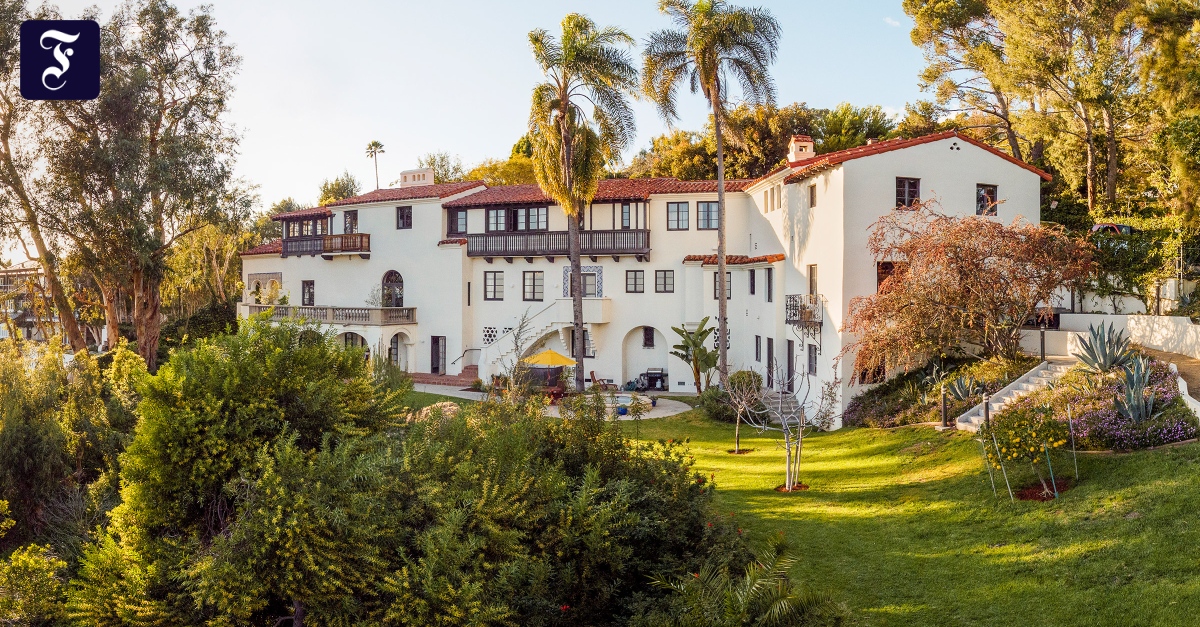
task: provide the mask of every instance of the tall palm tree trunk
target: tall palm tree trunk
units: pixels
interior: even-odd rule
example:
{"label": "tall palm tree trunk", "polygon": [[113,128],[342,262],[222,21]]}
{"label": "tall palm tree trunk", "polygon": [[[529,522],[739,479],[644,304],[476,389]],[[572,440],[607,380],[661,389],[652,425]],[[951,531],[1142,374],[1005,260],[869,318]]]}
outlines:
{"label": "tall palm tree trunk", "polygon": [[578,208],[574,215],[568,215],[570,275],[570,288],[572,296],[573,320],[572,332],[575,363],[575,385],[576,391],[582,392],[584,388],[584,360],[585,349],[583,331],[584,326],[583,313],[583,296],[580,235],[581,230],[582,208]]}
{"label": "tall palm tree trunk", "polygon": [[727,253],[725,192],[724,173],[723,144],[720,117],[720,105],[719,98],[714,98],[712,103],[717,153],[718,231],[717,270],[718,300],[718,372],[720,384],[723,389],[728,389],[728,368],[727,341],[728,333],[727,310],[727,292],[726,257]]}

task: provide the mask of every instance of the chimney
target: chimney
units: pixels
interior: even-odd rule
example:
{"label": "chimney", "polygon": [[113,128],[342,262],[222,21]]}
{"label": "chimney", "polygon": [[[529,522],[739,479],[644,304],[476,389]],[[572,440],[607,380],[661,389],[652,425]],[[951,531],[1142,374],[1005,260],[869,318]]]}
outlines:
{"label": "chimney", "polygon": [[434,172],[432,168],[422,168],[418,169],[401,171],[399,179],[395,182],[402,188],[416,186],[430,185],[434,183]]}
{"label": "chimney", "polygon": [[866,142],[867,145],[872,145],[880,141],[876,138],[868,138]]}
{"label": "chimney", "polygon": [[812,158],[815,156],[813,139],[807,135],[793,135],[790,140],[789,144],[788,157],[788,162],[797,162]]}

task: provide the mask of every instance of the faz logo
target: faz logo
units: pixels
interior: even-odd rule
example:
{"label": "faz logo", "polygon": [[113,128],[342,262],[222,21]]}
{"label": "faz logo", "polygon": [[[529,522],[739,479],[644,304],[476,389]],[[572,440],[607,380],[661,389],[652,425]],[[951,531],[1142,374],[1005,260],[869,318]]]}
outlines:
{"label": "faz logo", "polygon": [[20,87],[22,96],[29,100],[89,100],[98,97],[100,89],[100,29],[97,22],[89,20],[28,20],[22,23],[20,33]]}

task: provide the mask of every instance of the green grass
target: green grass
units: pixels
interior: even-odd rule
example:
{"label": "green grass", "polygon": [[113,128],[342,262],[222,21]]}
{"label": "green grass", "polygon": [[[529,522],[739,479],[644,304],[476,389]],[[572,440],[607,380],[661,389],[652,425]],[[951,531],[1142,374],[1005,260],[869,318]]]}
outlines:
{"label": "green grass", "polygon": [[[783,453],[775,439],[743,429],[742,447],[755,449],[750,455],[730,456],[734,426],[710,421],[699,411],[640,423],[642,439],[688,439],[699,473],[715,473],[719,506],[735,514],[753,539],[783,530],[801,558],[794,575],[809,586],[828,589],[852,608],[854,625],[1039,625],[1100,627],[1106,625],[1196,625],[1200,596],[1200,444],[1118,456],[1079,456],[1080,483],[1056,501],[1010,503],[998,474],[1001,499],[992,495],[977,446],[967,433],[940,433],[924,426],[882,430],[851,428],[808,438],[801,473],[810,490],[789,495],[772,491],[783,482]],[[1054,470],[1074,476],[1068,460]],[[1019,480],[1026,483],[1033,475],[1025,470]]]}
{"label": "green grass", "polygon": [[415,411],[434,404],[445,401],[449,401],[464,406],[474,404],[476,401],[427,392],[411,391],[404,398],[404,405]]}

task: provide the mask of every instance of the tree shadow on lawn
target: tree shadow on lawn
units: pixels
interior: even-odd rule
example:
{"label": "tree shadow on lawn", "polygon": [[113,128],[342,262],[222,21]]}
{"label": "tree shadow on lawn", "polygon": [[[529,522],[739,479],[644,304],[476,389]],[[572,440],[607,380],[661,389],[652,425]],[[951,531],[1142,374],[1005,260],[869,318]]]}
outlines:
{"label": "tree shadow on lawn", "polygon": [[[1190,610],[1200,606],[1200,521],[1195,521],[1195,503],[1200,497],[1200,445],[1117,457],[1081,457],[1082,483],[1058,501],[1010,503],[998,474],[999,499],[993,495],[977,453],[972,466],[969,441],[957,446],[950,460],[931,460],[930,466],[951,465],[962,469],[939,477],[879,484],[891,472],[898,480],[909,469],[898,462],[856,471],[836,464],[801,467],[801,478],[814,487],[802,494],[779,494],[769,490],[782,475],[782,452],[774,465],[757,464],[735,477],[736,469],[725,468],[717,478],[719,504],[738,511],[754,536],[784,530],[802,557],[796,574],[807,584],[832,588],[854,607],[862,624],[1036,624],[1043,625],[1150,624],[1194,624]],[[905,447],[873,444],[894,455]]]}

